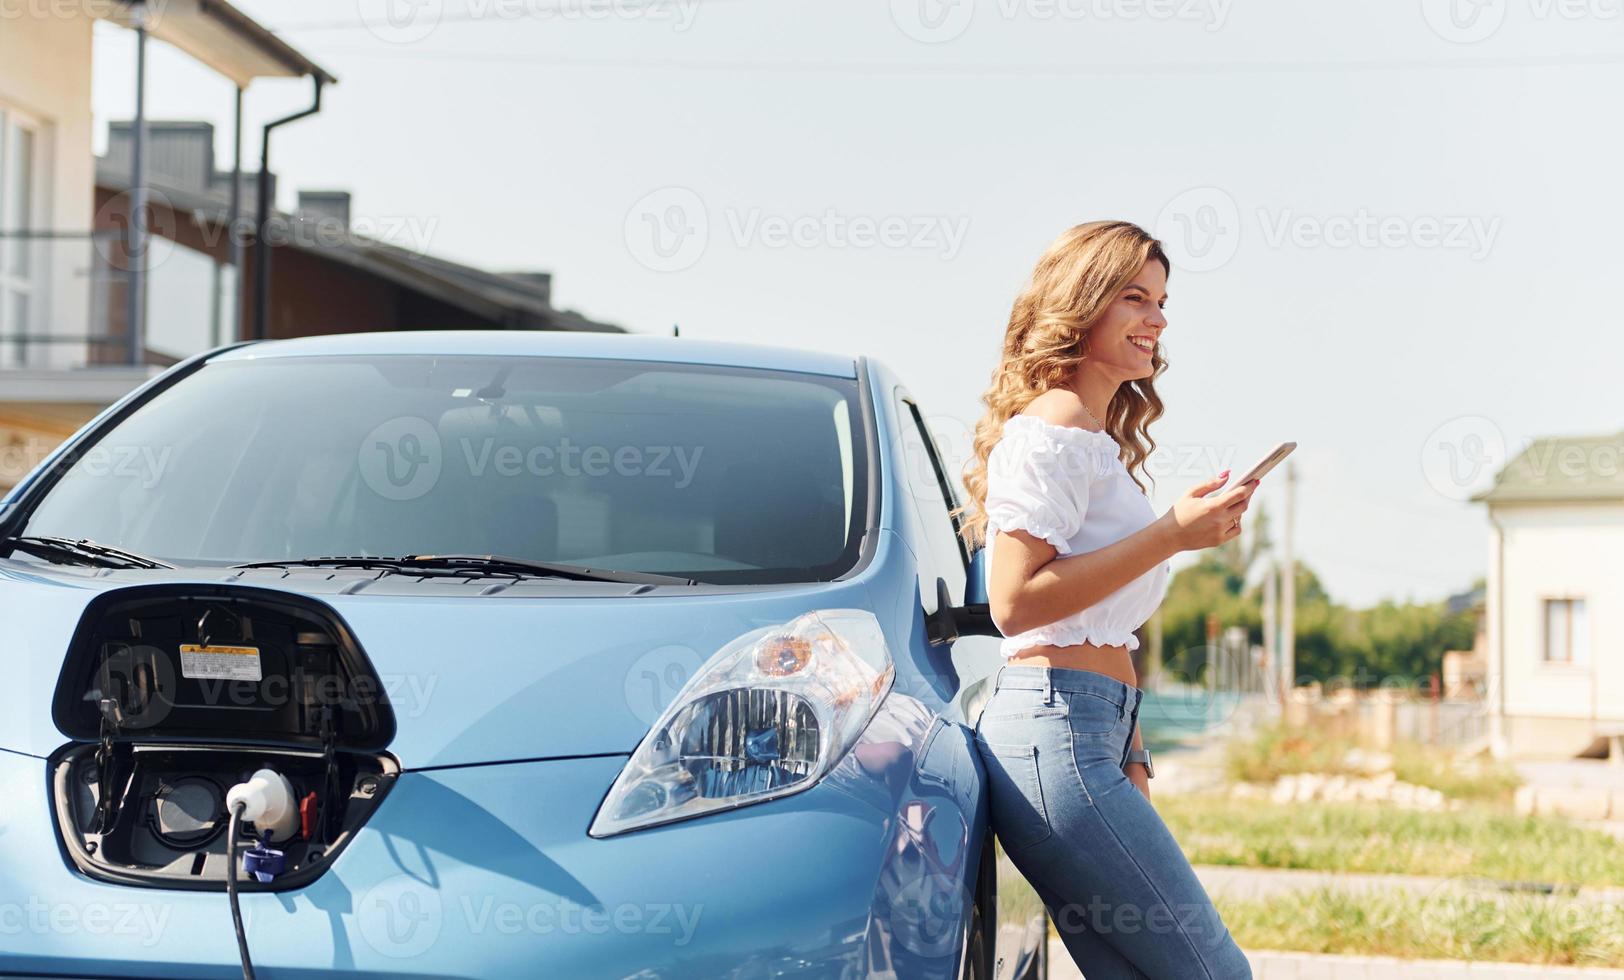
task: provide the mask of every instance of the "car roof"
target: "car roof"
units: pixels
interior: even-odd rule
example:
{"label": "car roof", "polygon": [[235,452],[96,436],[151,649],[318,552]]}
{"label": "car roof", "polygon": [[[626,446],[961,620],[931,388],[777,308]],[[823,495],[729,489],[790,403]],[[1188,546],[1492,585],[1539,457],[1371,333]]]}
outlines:
{"label": "car roof", "polygon": [[643,335],[536,331],[468,331],[444,330],[332,334],[302,338],[251,343],[217,354],[212,361],[235,361],[306,356],[429,355],[456,356],[541,356],[598,358],[704,364],[791,371],[849,378],[857,377],[854,357],[763,345]]}

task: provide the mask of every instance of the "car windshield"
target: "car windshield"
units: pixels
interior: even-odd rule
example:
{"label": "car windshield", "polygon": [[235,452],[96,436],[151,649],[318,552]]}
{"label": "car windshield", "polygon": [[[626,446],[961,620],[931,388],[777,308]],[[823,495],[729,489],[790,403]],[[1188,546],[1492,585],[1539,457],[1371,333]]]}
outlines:
{"label": "car windshield", "polygon": [[828,580],[855,564],[865,517],[866,455],[855,380],[801,373],[673,363],[571,358],[398,356],[249,358],[208,364],[141,406],[98,439],[49,490],[18,533],[90,540],[178,564],[231,564],[328,556],[489,555],[674,575],[708,583],[774,583]]}

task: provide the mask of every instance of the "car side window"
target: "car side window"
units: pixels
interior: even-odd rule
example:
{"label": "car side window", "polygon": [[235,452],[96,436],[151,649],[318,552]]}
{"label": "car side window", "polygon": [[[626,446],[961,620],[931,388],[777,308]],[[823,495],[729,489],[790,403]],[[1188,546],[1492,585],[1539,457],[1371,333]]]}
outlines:
{"label": "car side window", "polygon": [[929,552],[931,582],[921,584],[928,588],[937,576],[944,578],[954,597],[962,597],[969,557],[958,529],[958,519],[951,513],[958,503],[938,446],[930,432],[917,405],[904,397],[899,404],[903,435],[904,461],[907,480]]}

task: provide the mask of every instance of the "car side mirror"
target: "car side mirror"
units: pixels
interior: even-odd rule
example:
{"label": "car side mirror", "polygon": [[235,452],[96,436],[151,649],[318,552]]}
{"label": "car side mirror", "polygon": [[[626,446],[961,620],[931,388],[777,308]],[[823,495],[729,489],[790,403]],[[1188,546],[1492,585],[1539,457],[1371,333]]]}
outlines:
{"label": "car side mirror", "polygon": [[980,548],[971,554],[966,579],[965,605],[986,607],[989,603],[987,580],[990,569],[985,548]]}
{"label": "car side mirror", "polygon": [[945,579],[936,579],[937,604],[935,612],[927,616],[927,638],[932,645],[951,643],[962,636],[979,636],[1002,637],[1002,633],[993,622],[987,597],[986,578],[987,570],[985,549],[980,549],[973,554],[967,571],[964,604],[955,606]]}

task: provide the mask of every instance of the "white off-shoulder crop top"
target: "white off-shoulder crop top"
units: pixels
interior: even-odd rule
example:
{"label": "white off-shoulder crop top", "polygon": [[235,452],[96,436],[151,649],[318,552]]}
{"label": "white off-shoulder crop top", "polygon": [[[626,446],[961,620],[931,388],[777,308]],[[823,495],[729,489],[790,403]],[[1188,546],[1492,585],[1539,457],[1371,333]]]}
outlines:
{"label": "white off-shoulder crop top", "polygon": [[[1134,483],[1119,455],[1120,447],[1108,433],[1054,424],[1032,415],[1015,415],[1005,422],[1001,437],[989,455],[985,509],[988,517],[986,541],[988,569],[997,531],[1023,530],[1055,547],[1058,557],[1087,553],[1111,544],[1151,524],[1157,517],[1147,495]],[[1000,646],[1005,658],[1032,646],[1077,644],[1124,645],[1131,651],[1140,645],[1132,632],[1148,620],[1165,597],[1171,562],[1163,562],[1084,610],[1050,624],[1007,637]]]}

